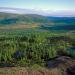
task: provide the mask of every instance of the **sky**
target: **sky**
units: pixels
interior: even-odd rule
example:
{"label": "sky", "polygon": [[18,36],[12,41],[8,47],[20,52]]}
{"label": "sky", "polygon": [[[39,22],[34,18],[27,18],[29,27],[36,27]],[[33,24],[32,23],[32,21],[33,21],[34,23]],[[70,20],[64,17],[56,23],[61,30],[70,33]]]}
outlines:
{"label": "sky", "polygon": [[[13,8],[17,8],[30,9],[38,10],[41,11],[39,10],[47,12],[50,14],[50,12],[53,13],[51,12],[59,14],[62,13],[66,13],[69,12],[68,15],[75,15],[75,0],[0,0],[0,7],[6,7]],[[64,15],[65,15],[66,14],[64,14]]]}

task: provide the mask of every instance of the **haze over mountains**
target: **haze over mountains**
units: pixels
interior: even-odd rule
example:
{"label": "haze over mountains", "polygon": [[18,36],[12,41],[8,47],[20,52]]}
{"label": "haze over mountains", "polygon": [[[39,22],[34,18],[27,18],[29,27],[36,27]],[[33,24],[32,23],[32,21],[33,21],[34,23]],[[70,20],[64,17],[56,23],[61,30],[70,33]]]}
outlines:
{"label": "haze over mountains", "polygon": [[4,7],[0,7],[0,12],[10,13],[19,14],[36,14],[45,16],[49,16],[62,17],[75,17],[75,11],[73,10],[58,10],[54,11],[48,10],[44,10],[32,9],[28,9],[16,8],[12,8]]}

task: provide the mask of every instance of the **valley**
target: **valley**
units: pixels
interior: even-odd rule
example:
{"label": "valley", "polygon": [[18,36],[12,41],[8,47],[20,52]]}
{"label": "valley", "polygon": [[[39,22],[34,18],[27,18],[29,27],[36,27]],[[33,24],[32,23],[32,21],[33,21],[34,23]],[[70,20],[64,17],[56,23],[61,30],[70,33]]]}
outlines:
{"label": "valley", "polygon": [[[19,14],[3,13],[0,13],[0,75],[26,75],[24,74],[29,75],[75,75],[75,68],[74,70],[75,62],[75,17],[52,17],[39,15],[33,14],[27,14],[23,15]],[[71,70],[73,69],[74,71]]]}

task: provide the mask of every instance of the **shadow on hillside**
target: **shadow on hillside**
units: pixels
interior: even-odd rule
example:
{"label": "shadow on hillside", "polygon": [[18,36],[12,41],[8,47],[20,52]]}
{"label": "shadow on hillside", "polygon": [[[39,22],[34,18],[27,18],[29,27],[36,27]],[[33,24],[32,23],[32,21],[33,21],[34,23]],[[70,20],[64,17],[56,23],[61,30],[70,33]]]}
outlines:
{"label": "shadow on hillside", "polygon": [[75,75],[75,66],[71,66],[73,67],[67,68],[67,74],[70,75]]}

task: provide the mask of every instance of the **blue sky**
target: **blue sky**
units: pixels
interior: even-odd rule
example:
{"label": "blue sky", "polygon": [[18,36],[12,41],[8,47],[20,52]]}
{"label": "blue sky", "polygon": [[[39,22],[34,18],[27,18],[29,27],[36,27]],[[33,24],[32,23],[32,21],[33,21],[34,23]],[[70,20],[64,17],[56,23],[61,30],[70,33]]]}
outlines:
{"label": "blue sky", "polygon": [[[0,7],[9,7],[9,8],[25,8],[26,9],[42,10],[50,13],[48,13],[52,15],[52,13],[54,13],[53,15],[56,15],[57,14],[58,15],[58,14],[63,14],[63,15],[66,15],[67,14],[67,15],[74,15],[75,16],[75,0],[0,0]],[[66,14],[63,13],[66,13]],[[55,14],[55,13],[57,13]],[[50,12],[51,12],[51,13]]]}
{"label": "blue sky", "polygon": [[71,9],[75,9],[75,0],[0,0],[0,7],[12,7],[16,8],[14,7],[19,8],[31,9],[35,9],[40,10],[38,9],[47,10],[66,10],[67,8],[67,10]]}

